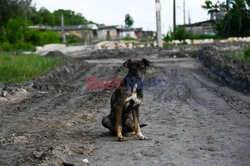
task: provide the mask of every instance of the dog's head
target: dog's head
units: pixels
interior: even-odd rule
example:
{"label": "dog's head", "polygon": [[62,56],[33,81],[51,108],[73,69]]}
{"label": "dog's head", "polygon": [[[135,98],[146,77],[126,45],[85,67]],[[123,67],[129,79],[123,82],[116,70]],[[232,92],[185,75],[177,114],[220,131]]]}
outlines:
{"label": "dog's head", "polygon": [[142,60],[133,60],[133,61],[130,59],[123,63],[123,66],[129,69],[128,74],[129,76],[139,78],[144,78],[145,72],[146,74],[146,71],[150,65],[150,61],[147,61],[149,60],[143,58]]}

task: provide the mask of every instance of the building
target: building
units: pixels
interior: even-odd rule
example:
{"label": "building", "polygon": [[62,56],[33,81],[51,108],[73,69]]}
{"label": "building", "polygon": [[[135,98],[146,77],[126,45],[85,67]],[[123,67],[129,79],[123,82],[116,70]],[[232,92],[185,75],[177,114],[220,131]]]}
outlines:
{"label": "building", "polygon": [[155,39],[156,35],[156,32],[152,31],[141,31],[140,39]]}
{"label": "building", "polygon": [[211,13],[210,18],[210,20],[199,22],[191,24],[181,25],[179,26],[183,26],[185,29],[187,31],[195,35],[208,34],[212,35],[215,34],[213,30],[212,24],[213,26],[214,21],[220,19],[218,20],[224,19],[224,18],[227,13],[227,11],[223,10],[224,11],[215,12]]}
{"label": "building", "polygon": [[[99,28],[94,24],[91,24],[87,25],[82,25],[70,26],[66,26],[64,27],[64,31],[66,35],[75,35],[83,39],[85,42],[90,43],[95,39],[98,38],[97,29]],[[60,36],[62,30],[61,26],[53,26],[55,27],[40,25],[37,25],[33,26],[29,26],[30,29],[39,29],[37,30],[42,31],[51,30],[57,32]]]}
{"label": "building", "polygon": [[181,25],[184,26],[185,30],[195,35],[208,34],[214,34],[213,28],[212,26],[213,20],[207,20],[209,21],[204,21],[191,24]]}
{"label": "building", "polygon": [[120,28],[119,31],[119,39],[128,38],[140,39],[142,28]]}
{"label": "building", "polygon": [[[154,39],[155,35],[155,32],[151,31],[143,31],[142,28],[127,28],[120,26],[115,25],[113,26],[97,26],[94,24],[90,24],[88,25],[84,25],[68,26],[64,26],[64,31],[66,35],[75,35],[81,38],[86,42],[88,43],[92,43],[92,41],[101,40],[99,41],[108,40],[119,40],[125,38],[146,39]],[[40,25],[36,25],[34,26],[29,26],[30,29],[37,29],[41,31],[51,30],[56,32],[61,35],[62,30],[61,26],[55,26],[55,27]]]}
{"label": "building", "polygon": [[97,35],[98,33],[98,39],[101,40],[115,40],[119,39],[119,28],[121,27],[117,26],[98,26]]}

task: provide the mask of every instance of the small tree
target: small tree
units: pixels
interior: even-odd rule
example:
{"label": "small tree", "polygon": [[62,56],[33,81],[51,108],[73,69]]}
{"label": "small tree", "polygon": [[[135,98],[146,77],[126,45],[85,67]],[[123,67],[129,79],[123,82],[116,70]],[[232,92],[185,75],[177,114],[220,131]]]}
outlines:
{"label": "small tree", "polygon": [[126,14],[125,17],[125,24],[127,28],[128,26],[128,28],[133,26],[134,22],[133,18],[128,14]]}

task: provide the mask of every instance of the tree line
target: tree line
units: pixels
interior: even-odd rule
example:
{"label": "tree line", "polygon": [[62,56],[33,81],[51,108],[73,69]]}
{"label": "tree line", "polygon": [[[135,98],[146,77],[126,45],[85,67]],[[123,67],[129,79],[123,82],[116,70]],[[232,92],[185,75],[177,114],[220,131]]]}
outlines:
{"label": "tree line", "polygon": [[65,14],[64,15],[64,25],[75,25],[96,24],[95,22],[87,20],[81,13],[77,13],[71,10],[64,10],[60,9],[52,12],[45,8],[38,9],[32,5],[32,0],[0,0],[0,50],[8,51],[13,50],[19,49],[30,50],[34,50],[36,45],[42,45],[52,43],[58,43],[61,41],[60,37],[56,32],[48,31],[44,32],[40,32],[37,30],[32,29],[28,29],[28,25],[36,25],[61,26],[61,13]]}
{"label": "tree line", "polygon": [[215,31],[216,34],[220,36],[246,36],[250,35],[250,0],[226,0],[221,3],[220,2],[212,3],[211,0],[206,0],[204,6],[203,4],[202,8],[207,9],[209,14],[216,12],[222,11],[226,11],[227,12],[225,16],[222,20],[217,19],[214,23],[213,27]]}
{"label": "tree line", "polygon": [[33,24],[34,25],[40,24],[42,25],[59,26],[61,23],[61,13],[65,14],[64,15],[64,19],[65,25],[76,25],[93,24],[97,24],[92,21],[87,20],[81,13],[77,13],[71,10],[64,10],[60,9],[53,12],[50,12],[48,9],[44,8],[44,7],[38,10],[35,6],[32,6],[32,0],[0,0],[0,24],[1,26],[6,25],[9,19],[12,18],[22,17],[29,25]]}

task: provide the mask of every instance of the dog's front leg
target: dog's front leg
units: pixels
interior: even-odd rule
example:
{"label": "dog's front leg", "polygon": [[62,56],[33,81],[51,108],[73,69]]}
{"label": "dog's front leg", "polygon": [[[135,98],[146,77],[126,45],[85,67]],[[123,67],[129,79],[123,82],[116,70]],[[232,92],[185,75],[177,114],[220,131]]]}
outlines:
{"label": "dog's front leg", "polygon": [[132,110],[132,113],[135,125],[137,136],[138,136],[140,140],[149,140],[149,138],[143,135],[140,128],[139,119],[139,106],[140,105],[136,106],[136,108]]}
{"label": "dog's front leg", "polygon": [[116,109],[116,129],[117,133],[118,141],[126,141],[126,140],[122,135],[122,109]]}

